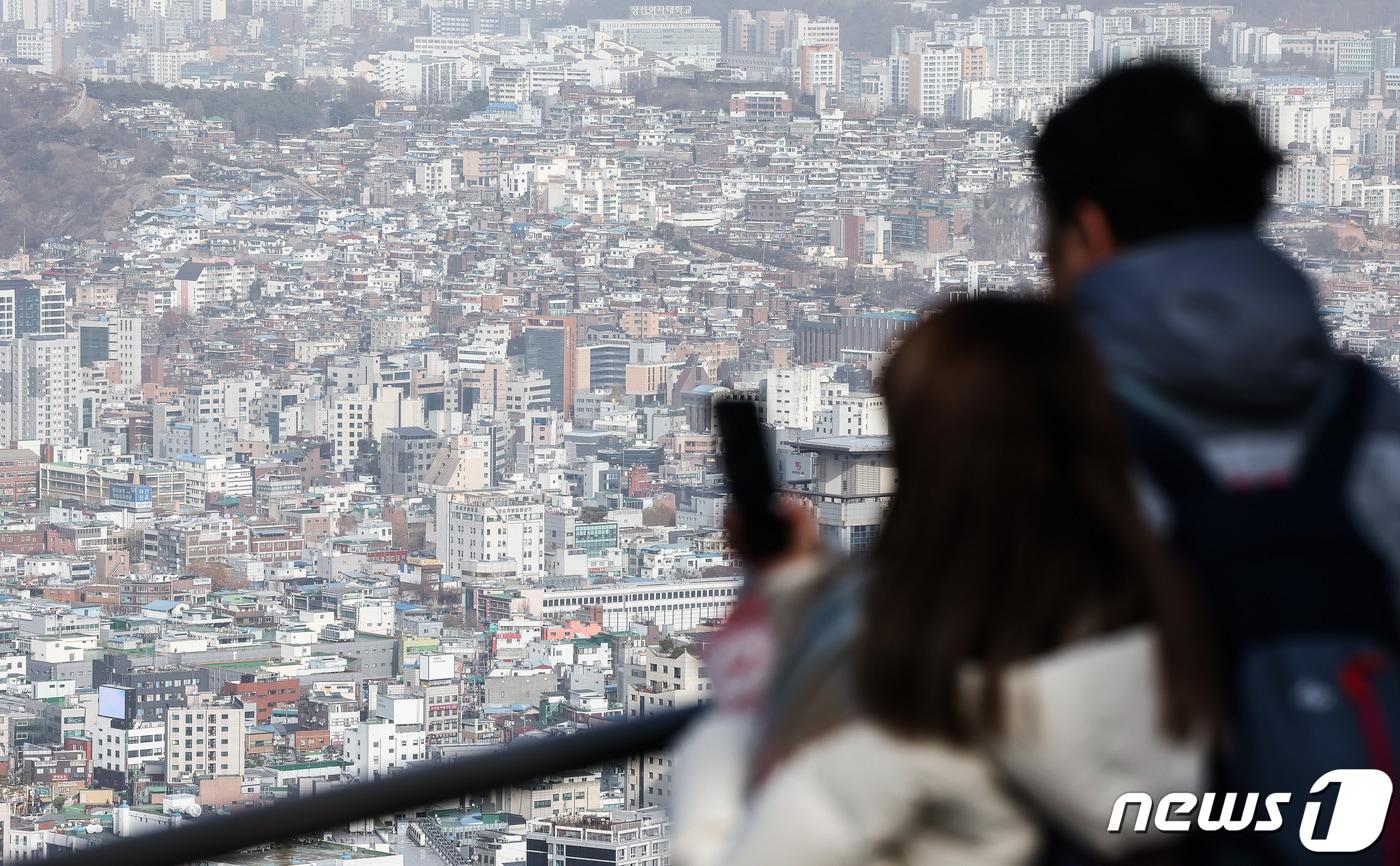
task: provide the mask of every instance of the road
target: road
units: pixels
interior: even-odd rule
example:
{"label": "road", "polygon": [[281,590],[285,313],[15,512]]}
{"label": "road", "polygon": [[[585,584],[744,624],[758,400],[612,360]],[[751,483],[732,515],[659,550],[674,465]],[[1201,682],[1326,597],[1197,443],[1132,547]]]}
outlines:
{"label": "road", "polygon": [[86,127],[96,119],[99,111],[99,103],[87,94],[85,82],[80,87],[79,96],[72,106],[59,120],[59,124],[68,123],[81,127]]}

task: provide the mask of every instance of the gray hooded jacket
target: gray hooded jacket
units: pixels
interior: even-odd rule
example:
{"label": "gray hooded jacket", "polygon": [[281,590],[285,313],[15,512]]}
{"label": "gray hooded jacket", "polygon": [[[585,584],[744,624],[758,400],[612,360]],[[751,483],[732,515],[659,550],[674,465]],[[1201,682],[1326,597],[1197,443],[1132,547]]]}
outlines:
{"label": "gray hooded jacket", "polygon": [[[1318,313],[1312,287],[1293,265],[1249,231],[1186,235],[1134,248],[1091,272],[1079,286],[1074,301],[1077,315],[1100,351],[1118,395],[1192,442],[1206,467],[1223,479],[1236,481],[1289,474],[1301,458],[1311,429],[1331,411],[1343,385],[1342,358],[1330,343]],[[1365,436],[1352,463],[1349,496],[1357,523],[1400,579],[1400,393],[1378,377]],[[1145,493],[1149,514],[1165,526],[1171,519],[1163,501],[1148,488]]]}

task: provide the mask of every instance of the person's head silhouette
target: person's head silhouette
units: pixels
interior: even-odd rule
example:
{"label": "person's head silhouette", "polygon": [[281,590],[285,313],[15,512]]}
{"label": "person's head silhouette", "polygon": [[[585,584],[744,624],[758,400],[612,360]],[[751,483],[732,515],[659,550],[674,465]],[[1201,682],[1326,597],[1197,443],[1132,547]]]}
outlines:
{"label": "person's head silhouette", "polygon": [[1034,157],[1040,175],[1047,222],[1045,244],[1048,264],[1056,291],[1071,291],[1082,275],[1123,248],[1170,235],[1205,229],[1253,227],[1267,206],[1269,178],[1279,163],[1279,155],[1262,139],[1245,106],[1216,99],[1197,76],[1183,67],[1163,62],[1132,66],[1110,73],[1052,117],[1037,141]]}

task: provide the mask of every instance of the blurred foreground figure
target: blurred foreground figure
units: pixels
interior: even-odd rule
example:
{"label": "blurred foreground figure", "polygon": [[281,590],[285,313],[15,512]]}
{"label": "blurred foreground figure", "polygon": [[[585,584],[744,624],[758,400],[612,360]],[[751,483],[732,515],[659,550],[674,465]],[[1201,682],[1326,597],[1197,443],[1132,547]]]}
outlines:
{"label": "blurred foreground figure", "polygon": [[1111,857],[1165,842],[1158,833],[1106,835],[1102,829],[1119,793],[1199,791],[1213,692],[1189,582],[1173,569],[1136,507],[1114,405],[1088,342],[1061,307],[1036,302],[983,300],[950,307],[917,327],[894,354],[884,382],[900,485],[866,577],[835,570],[811,578],[820,586],[794,623],[778,626],[786,639],[761,710],[720,706],[677,752],[675,863],[682,864],[1020,864],[1042,853],[1047,835],[1063,835],[1096,856]]}
{"label": "blurred foreground figure", "polygon": [[[1311,825],[1301,815],[1315,781],[1333,769],[1394,770],[1400,752],[1400,395],[1363,363],[1340,355],[1329,343],[1306,279],[1257,235],[1277,157],[1261,140],[1244,109],[1215,99],[1193,75],[1172,66],[1137,66],[1108,76],[1051,120],[1036,150],[1048,220],[1047,262],[1062,310],[1078,321],[1103,362],[1149,521],[1170,542],[1190,579],[1178,581],[1144,537],[1105,413],[1103,392],[1070,331],[1048,313],[1039,343],[1009,322],[1034,313],[949,309],[912,334],[891,363],[886,389],[902,485],[873,564],[864,569],[829,567],[797,550],[749,624],[768,622],[777,660],[748,701],[721,702],[677,754],[676,863],[1109,863],[1124,856],[1177,857],[1179,862],[1307,863],[1345,822],[1358,851],[1347,863],[1400,862],[1394,798],[1372,828],[1331,817]],[[1242,830],[1197,834],[1185,857],[1152,833],[1107,833],[1113,799],[1139,792],[1248,791],[1291,796],[1282,832],[1252,832],[1266,810],[1237,804]],[[1209,780],[1191,746],[1212,731]],[[1194,586],[1209,634],[1184,591]]]}
{"label": "blurred foreground figure", "polygon": [[[1295,268],[1261,240],[1256,228],[1267,203],[1266,184],[1277,162],[1241,106],[1216,100],[1193,75],[1173,66],[1128,68],[1105,79],[1049,121],[1035,151],[1048,218],[1046,252],[1055,290],[1089,333],[1109,372],[1127,424],[1153,517],[1194,577],[1213,618],[1224,697],[1224,720],[1213,790],[1289,793],[1282,832],[1211,833],[1200,840],[1223,863],[1301,863],[1317,861],[1299,838],[1325,838],[1328,828],[1299,826],[1314,782],[1333,769],[1374,768],[1393,775],[1400,750],[1400,643],[1395,586],[1400,576],[1400,397],[1377,373],[1333,350],[1316,309],[1312,287]],[[1400,863],[1400,829],[1347,862]]]}

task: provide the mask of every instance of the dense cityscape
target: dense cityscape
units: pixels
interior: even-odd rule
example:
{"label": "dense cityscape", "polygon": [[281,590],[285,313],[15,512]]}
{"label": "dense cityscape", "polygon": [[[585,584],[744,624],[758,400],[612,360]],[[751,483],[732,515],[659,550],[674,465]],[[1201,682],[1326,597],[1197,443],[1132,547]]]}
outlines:
{"label": "dense cityscape", "polygon": [[[931,308],[961,298],[1040,291],[1044,283],[1030,151],[1039,124],[1102,71],[1157,57],[1191,66],[1221,94],[1248,103],[1267,140],[1283,154],[1266,236],[1311,276],[1335,344],[1400,377],[1400,10],[1385,4],[1341,29],[1223,5],[898,2],[864,13],[512,0],[419,3],[385,0],[0,0],[0,853],[12,864],[371,780],[419,766],[711,700],[704,648],[737,600],[743,573],[727,542],[713,407],[724,397],[755,402],[773,438],[782,485],[810,507],[830,550],[868,551],[896,486],[879,377],[889,348]],[[598,862],[666,866],[672,777],[668,755],[652,754],[368,822],[281,847],[278,862],[496,866]],[[227,856],[227,864],[270,862],[264,852]]]}

